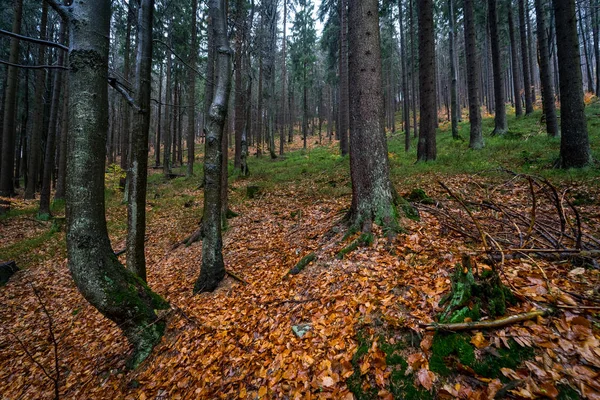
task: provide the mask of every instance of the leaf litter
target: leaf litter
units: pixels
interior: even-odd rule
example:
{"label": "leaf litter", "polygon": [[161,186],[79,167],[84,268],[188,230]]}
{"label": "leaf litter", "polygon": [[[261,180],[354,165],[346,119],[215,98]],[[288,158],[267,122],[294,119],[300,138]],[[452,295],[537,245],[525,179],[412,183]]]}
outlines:
{"label": "leaf litter", "polygon": [[[353,239],[342,240],[345,232],[339,220],[349,205],[349,196],[336,197],[316,195],[316,183],[310,182],[270,189],[254,200],[241,200],[244,183],[233,183],[232,203],[240,216],[232,220],[224,238],[224,257],[227,268],[248,282],[247,287],[228,277],[216,292],[192,297],[191,290],[201,264],[201,243],[172,250],[173,245],[196,229],[201,201],[191,207],[155,207],[150,200],[147,251],[149,285],[171,302],[167,332],[147,362],[134,372],[124,369],[129,348],[118,328],[100,315],[77,291],[68,272],[64,252],[47,253],[43,262],[18,273],[0,292],[0,392],[7,398],[53,398],[52,384],[9,333],[19,336],[33,357],[52,372],[52,346],[39,302],[30,287],[37,287],[54,321],[62,379],[60,389],[62,398],[126,399],[177,398],[355,399],[347,383],[355,368],[353,360],[359,346],[357,336],[360,330],[372,343],[357,365],[365,389],[373,388],[380,398],[392,398],[389,385],[392,369],[377,341],[383,331],[412,331],[420,338],[405,356],[414,376],[414,384],[442,398],[492,398],[499,393],[518,398],[557,397],[560,385],[570,385],[581,398],[600,399],[600,355],[598,310],[581,307],[598,305],[599,271],[566,261],[536,258],[506,258],[502,266],[503,279],[526,300],[508,310],[510,314],[529,311],[544,304],[560,306],[553,315],[496,330],[468,332],[477,352],[492,352],[510,345],[535,348],[535,356],[516,369],[502,368],[502,380],[480,377],[467,367],[457,369],[451,376],[442,376],[429,369],[433,334],[423,331],[423,324],[434,322],[441,309],[438,304],[451,285],[451,272],[463,253],[477,252],[482,248],[476,241],[448,228],[441,216],[421,210],[421,221],[403,221],[408,231],[389,244],[377,227],[374,245],[356,249],[341,260],[335,255]],[[482,201],[493,177],[457,176],[443,179],[455,193],[470,193],[470,200]],[[496,193],[495,201],[528,214],[531,206],[522,187]],[[458,204],[450,204],[445,192],[431,180],[422,187],[432,198],[443,199],[457,213],[462,213]],[[317,259],[296,276],[286,274],[303,256],[315,251]],[[590,205],[580,207],[581,218],[594,222],[595,207]],[[111,236],[116,250],[124,240],[124,230],[114,229]],[[124,219],[124,207],[109,209],[109,219]],[[311,326],[301,338],[294,334],[293,326]],[[197,196],[192,189],[171,196]],[[586,225],[587,234],[598,234],[593,226]],[[463,228],[473,223],[463,214]],[[64,241],[64,233],[57,233],[53,240]],[[475,257],[483,265],[484,256]],[[577,188],[592,191],[598,188]]]}

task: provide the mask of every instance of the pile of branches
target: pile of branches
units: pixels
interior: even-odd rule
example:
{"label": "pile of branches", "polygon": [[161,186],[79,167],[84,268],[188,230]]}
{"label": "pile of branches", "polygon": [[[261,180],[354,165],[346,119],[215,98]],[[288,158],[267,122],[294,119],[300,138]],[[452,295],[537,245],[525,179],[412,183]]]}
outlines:
{"label": "pile of branches", "polygon": [[600,254],[600,240],[591,233],[600,231],[600,225],[592,218],[584,218],[575,204],[571,188],[559,189],[545,178],[503,170],[509,176],[499,184],[472,191],[467,195],[453,191],[443,182],[438,182],[449,196],[444,200],[414,204],[420,211],[430,213],[440,220],[443,230],[451,230],[483,246],[483,250],[493,262],[514,258],[535,256],[552,260],[571,260],[576,264],[600,268],[598,261]]}

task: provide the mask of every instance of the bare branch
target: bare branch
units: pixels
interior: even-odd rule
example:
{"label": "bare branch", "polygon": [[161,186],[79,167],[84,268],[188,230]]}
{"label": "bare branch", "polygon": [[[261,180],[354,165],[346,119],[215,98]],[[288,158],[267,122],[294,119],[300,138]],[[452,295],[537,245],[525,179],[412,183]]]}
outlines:
{"label": "bare branch", "polygon": [[20,35],[6,30],[0,29],[0,34],[3,35],[34,43],[40,44],[45,46],[57,48],[66,51],[70,48],[59,43],[34,38],[27,36]]}
{"label": "bare branch", "polygon": [[54,69],[71,70],[69,69],[71,68],[60,65],[28,65],[16,64],[12,63],[2,60],[0,60],[0,64],[2,64],[18,68],[27,69]]}
{"label": "bare branch", "polygon": [[130,95],[119,83],[116,78],[112,77],[109,77],[108,80],[109,85],[112,87],[119,93],[124,97],[127,102],[136,112],[140,112],[142,111],[140,107],[136,104],[134,100]]}
{"label": "bare branch", "polygon": [[71,19],[70,12],[70,7],[62,5],[61,5],[55,0],[43,0],[46,1],[51,8],[58,13],[65,23],[69,21]]}

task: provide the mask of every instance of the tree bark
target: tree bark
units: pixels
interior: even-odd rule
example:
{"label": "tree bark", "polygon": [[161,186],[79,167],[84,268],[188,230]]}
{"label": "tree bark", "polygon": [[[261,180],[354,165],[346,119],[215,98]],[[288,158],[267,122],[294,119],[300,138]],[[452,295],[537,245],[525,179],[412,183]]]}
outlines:
{"label": "tree bark", "polygon": [[435,39],[433,15],[433,0],[423,0],[419,2],[418,12],[419,34],[419,78],[420,100],[420,128],[417,155],[418,161],[432,161],[436,159],[436,124],[437,118],[436,95],[435,46]]}
{"label": "tree bark", "polygon": [[451,86],[450,90],[451,116],[451,122],[452,136],[455,140],[459,138],[458,127],[460,108],[458,100],[457,85],[457,70],[455,52],[455,36],[456,32],[455,27],[454,4],[454,0],[448,0],[448,8],[450,24],[449,41],[449,54],[451,66],[450,72]]}
{"label": "tree bark", "polygon": [[198,0],[192,0],[192,35],[189,61],[188,62],[191,67],[188,72],[188,116],[187,139],[187,169],[186,174],[189,178],[194,175],[193,169],[194,165],[195,151],[196,121],[195,116],[196,78],[196,74],[195,70],[197,65],[198,53],[197,28],[196,19]]}
{"label": "tree bark", "polygon": [[104,194],[104,175],[108,121],[108,93],[107,84],[110,17],[110,0],[81,0],[73,3],[69,11],[71,43],[69,55],[70,75],[70,130],[67,158],[68,169],[66,191],[67,239],[68,265],[77,287],[88,301],[122,330],[135,349],[128,365],[135,368],[151,353],[152,349],[160,340],[164,331],[165,323],[157,318],[154,310],[168,308],[168,303],[155,293],[140,279],[125,269],[118,261],[111,247],[106,225]]}
{"label": "tree bark", "polygon": [[469,106],[470,135],[469,148],[477,150],[484,147],[481,123],[482,124],[480,107],[481,103],[479,85],[480,72],[479,53],[477,47],[477,43],[474,17],[473,0],[464,0],[464,26],[466,53],[468,94]]}
{"label": "tree bark", "polygon": [[148,149],[151,109],[150,99],[151,95],[152,49],[152,33],[154,0],[142,0],[138,6],[136,63],[134,88],[135,102],[140,109],[134,114],[132,131],[131,166],[128,172],[129,189],[127,206],[128,214],[127,255],[127,268],[145,282],[147,281],[145,256],[146,204],[148,157]]}
{"label": "tree bark", "polygon": [[559,130],[555,104],[554,83],[553,85],[552,70],[550,61],[546,23],[545,9],[542,0],[535,0],[535,4],[537,25],[537,32],[539,56],[540,73],[541,91],[543,107],[543,112],[545,116],[547,134],[552,137],[559,137]]}
{"label": "tree bark", "polygon": [[69,93],[68,92],[68,84],[67,79],[63,79],[63,92],[63,100],[61,122],[61,129],[59,147],[59,153],[58,166],[57,181],[55,195],[55,200],[65,200],[66,163],[66,157],[68,137],[68,130],[69,126],[68,121],[68,111],[69,107],[68,102]]}
{"label": "tree bark", "polygon": [[[2,159],[0,163],[0,196],[9,197],[14,194],[14,152],[16,132],[16,95],[18,79],[18,71],[17,67],[7,66],[7,80],[5,92],[2,145]],[[22,17],[23,0],[14,0],[14,12],[12,30],[13,33],[20,34]],[[9,62],[12,64],[17,64],[19,59],[19,39],[12,37],[10,40],[10,47]]]}
{"label": "tree bark", "polygon": [[[42,186],[40,194],[40,200],[39,215],[50,215],[51,183],[51,178],[55,163],[55,139],[56,139],[58,115],[60,107],[60,99],[63,86],[63,71],[56,69],[54,73],[53,91],[48,128],[48,133],[46,143],[46,148],[42,178]],[[62,22],[60,32],[61,42],[64,42],[66,31],[66,25]],[[64,62],[64,52],[60,52],[58,56],[57,64],[61,66]]]}
{"label": "tree bark", "polygon": [[511,52],[512,72],[513,88],[514,94],[515,114],[517,118],[523,115],[523,110],[521,98],[521,91],[519,77],[519,70],[517,45],[516,43],[514,21],[514,15],[512,5],[512,0],[509,2],[508,13],[508,21],[510,42]]}
{"label": "tree bark", "polygon": [[402,5],[403,0],[398,0],[399,11],[400,41],[400,47],[402,70],[402,84],[403,106],[403,113],[405,141],[405,151],[409,151],[411,138],[410,135],[410,101],[408,75],[409,77],[408,67],[406,45],[404,29]]}
{"label": "tree bark", "polygon": [[525,0],[518,0],[519,21],[521,54],[524,87],[525,105],[525,114],[528,115],[533,112],[532,89],[532,84],[531,79],[533,79],[533,75],[530,75],[529,57],[528,52],[526,24]]}
{"label": "tree bark", "polygon": [[[40,69],[35,72],[34,114],[33,127],[31,133],[29,147],[28,174],[28,180],[24,195],[25,199],[34,199],[38,184],[39,170],[42,144],[41,140],[44,127],[44,93],[46,77],[46,69]],[[47,28],[48,6],[47,2],[42,1],[42,11],[40,23],[40,40],[47,40]],[[37,65],[46,65],[46,47],[39,45]]]}
{"label": "tree bark", "polygon": [[194,286],[194,293],[213,291],[226,274],[222,254],[221,209],[221,194],[222,144],[222,140],[227,111],[231,80],[230,72],[232,51],[228,43],[224,0],[210,0],[209,7],[211,18],[213,36],[217,54],[216,77],[216,86],[209,111],[205,147],[205,161],[204,165],[205,185],[203,224],[202,263],[200,274]]}
{"label": "tree bark", "polygon": [[351,225],[365,232],[370,232],[373,223],[381,224],[389,233],[397,228],[396,213],[394,205],[393,188],[389,178],[389,165],[387,143],[385,135],[384,108],[383,100],[380,38],[378,4],[378,0],[348,0],[349,80],[353,82],[350,95],[350,167],[352,186],[352,202],[349,218]]}
{"label": "tree bark", "polygon": [[167,176],[171,174],[171,148],[173,133],[171,129],[171,119],[173,118],[173,114],[170,108],[172,108],[172,101],[173,97],[171,92],[172,88],[171,82],[172,74],[172,57],[170,52],[167,57],[166,74],[165,100],[164,117],[163,141],[164,145],[163,152],[163,173]]}
{"label": "tree bark", "polygon": [[507,125],[505,101],[506,97],[505,92],[503,71],[502,67],[500,42],[499,38],[498,29],[497,0],[488,0],[488,12],[492,59],[494,89],[495,109],[495,118],[494,116],[495,127],[492,133],[494,135],[503,135],[508,131]]}
{"label": "tree bark", "polygon": [[347,8],[350,0],[339,0],[340,28],[340,35],[339,82],[339,121],[338,134],[340,141],[340,150],[343,157],[349,153],[349,141],[348,137],[349,119],[349,82],[348,71],[349,66],[348,53],[348,40],[347,36],[348,28],[348,19]]}
{"label": "tree bark", "polygon": [[582,73],[580,65],[579,39],[577,33],[577,21],[575,9],[575,0],[553,0],[556,28],[560,90],[561,94],[561,136],[560,163],[562,168],[580,168],[587,165],[591,162],[591,154],[587,128],[587,122],[585,114],[585,106],[583,98],[582,79]]}
{"label": "tree bark", "polygon": [[[282,124],[280,132],[279,154],[284,155],[285,132],[285,128],[287,123],[287,114],[286,107],[287,103],[286,98],[286,81],[287,69],[286,65],[287,61],[286,55],[287,37],[287,0],[284,0],[283,5],[283,29],[282,52],[282,98],[281,96],[282,102]],[[328,121],[328,126],[330,125],[330,121]]]}

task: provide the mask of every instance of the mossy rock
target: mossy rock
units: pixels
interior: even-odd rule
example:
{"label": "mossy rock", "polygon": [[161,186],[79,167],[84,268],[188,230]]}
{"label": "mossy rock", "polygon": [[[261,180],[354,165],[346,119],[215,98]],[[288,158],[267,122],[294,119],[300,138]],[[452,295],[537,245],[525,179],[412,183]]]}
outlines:
{"label": "mossy rock", "polygon": [[420,188],[415,188],[409,193],[403,196],[405,199],[411,202],[416,202],[424,204],[434,205],[436,203],[435,202],[432,198],[428,196],[424,190]]}

